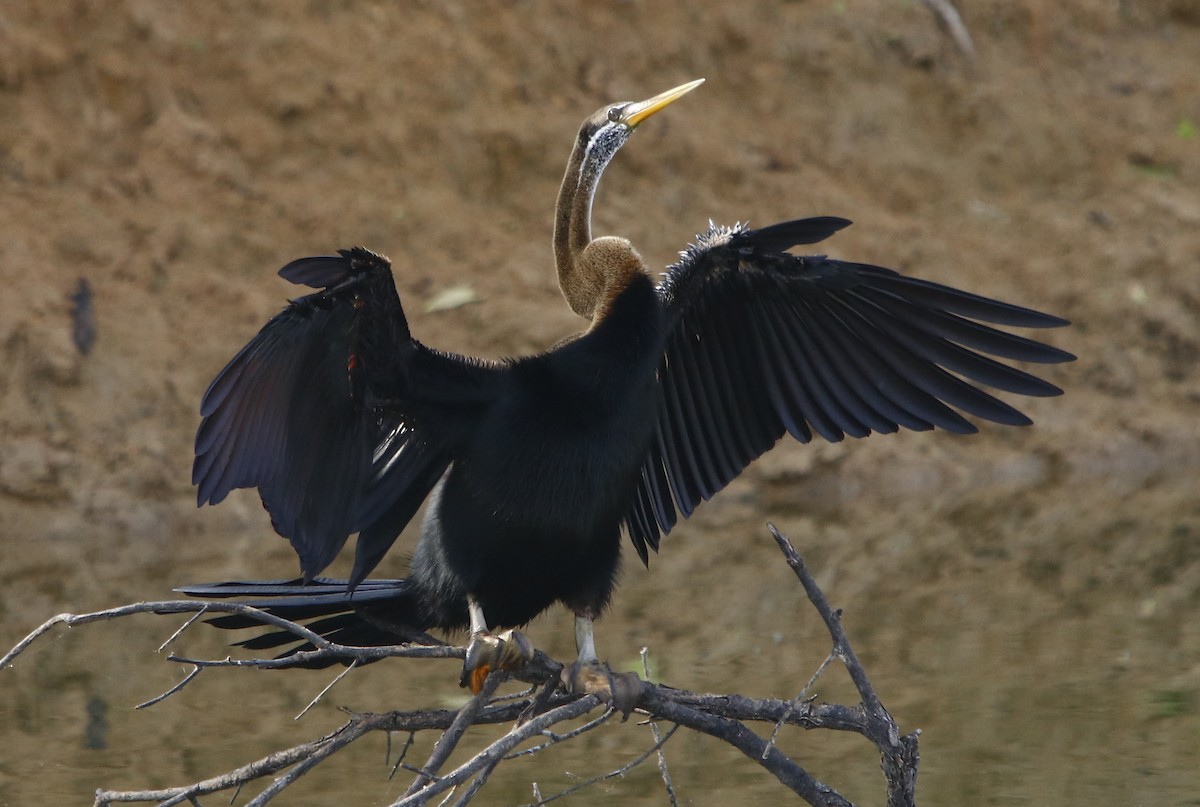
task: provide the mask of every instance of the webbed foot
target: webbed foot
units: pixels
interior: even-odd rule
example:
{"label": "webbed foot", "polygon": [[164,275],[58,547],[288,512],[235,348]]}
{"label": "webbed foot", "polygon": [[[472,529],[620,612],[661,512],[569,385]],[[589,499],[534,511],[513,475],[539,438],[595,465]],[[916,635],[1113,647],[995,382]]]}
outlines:
{"label": "webbed foot", "polygon": [[615,673],[606,665],[598,661],[587,661],[577,660],[568,666],[564,667],[561,676],[562,683],[572,692],[578,694],[592,694],[596,695],[627,718],[636,706],[641,694],[641,681],[635,672]]}
{"label": "webbed foot", "polygon": [[470,688],[473,694],[479,694],[486,679],[492,670],[512,671],[519,669],[534,658],[534,647],[527,637],[519,631],[509,630],[498,635],[483,631],[473,633],[467,651],[460,680],[460,686]]}

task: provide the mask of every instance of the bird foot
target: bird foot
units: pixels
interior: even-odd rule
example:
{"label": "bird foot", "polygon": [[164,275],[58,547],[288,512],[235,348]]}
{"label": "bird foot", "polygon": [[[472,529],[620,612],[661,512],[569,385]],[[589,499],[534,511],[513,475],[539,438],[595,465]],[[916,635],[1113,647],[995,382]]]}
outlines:
{"label": "bird foot", "polygon": [[561,680],[569,691],[578,694],[595,694],[613,708],[621,712],[626,719],[636,706],[641,694],[641,681],[635,672],[615,673],[606,665],[598,661],[582,661],[578,660],[562,669]]}
{"label": "bird foot", "polygon": [[474,633],[468,646],[459,685],[470,688],[474,695],[480,692],[487,677],[493,669],[510,671],[519,669],[534,658],[535,651],[531,642],[522,632],[509,630],[498,635],[483,631]]}

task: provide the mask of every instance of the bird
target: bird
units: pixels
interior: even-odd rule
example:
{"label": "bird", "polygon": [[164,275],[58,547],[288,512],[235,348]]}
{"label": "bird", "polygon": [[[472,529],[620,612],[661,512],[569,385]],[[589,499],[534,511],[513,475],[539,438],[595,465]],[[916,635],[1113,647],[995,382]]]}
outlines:
{"label": "bird", "polygon": [[[851,221],[827,215],[760,227],[709,225],[656,280],[628,238],[592,235],[592,204],[603,172],[639,125],[702,84],[701,78],[639,102],[609,103],[584,120],[575,140],[555,205],[553,255],[561,292],[587,327],[540,353],[493,361],[426,346],[410,333],[390,260],[361,246],[293,261],[278,271],[283,279],[315,290],[288,303],[221,369],[203,395],[192,476],[200,504],[217,504],[236,488],[257,488],[276,531],[289,540],[300,560],[301,578],[192,585],[179,590],[198,597],[239,597],[346,645],[389,645],[414,632],[471,630],[462,682],[476,692],[492,667],[511,668],[530,656],[529,641],[517,630],[557,603],[574,613],[579,675],[599,667],[593,624],[611,604],[625,535],[644,565],[668,532],[787,435],[802,443],[935,428],[963,435],[979,430],[968,416],[1005,425],[1029,425],[1030,418],[981,387],[1034,397],[1061,395],[1061,388],[1001,360],[1050,364],[1074,360],[1069,352],[994,326],[1041,329],[1068,325],[1062,318],[872,265],[793,251],[831,237]],[[406,578],[381,580],[368,577],[424,503],[425,510]],[[319,576],[357,532],[354,566],[347,580]],[[312,649],[288,633],[268,632],[240,643],[249,648]],[[237,614],[213,620],[219,627],[244,628],[257,623]]]}

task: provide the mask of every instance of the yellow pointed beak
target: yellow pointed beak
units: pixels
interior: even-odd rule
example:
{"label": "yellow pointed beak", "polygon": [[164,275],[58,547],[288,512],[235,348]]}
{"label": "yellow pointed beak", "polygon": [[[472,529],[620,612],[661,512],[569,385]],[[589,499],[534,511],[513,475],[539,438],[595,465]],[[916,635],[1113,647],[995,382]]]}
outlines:
{"label": "yellow pointed beak", "polygon": [[676,87],[646,100],[630,104],[624,109],[621,121],[631,129],[635,127],[649,117],[667,106],[702,84],[705,80],[701,78]]}

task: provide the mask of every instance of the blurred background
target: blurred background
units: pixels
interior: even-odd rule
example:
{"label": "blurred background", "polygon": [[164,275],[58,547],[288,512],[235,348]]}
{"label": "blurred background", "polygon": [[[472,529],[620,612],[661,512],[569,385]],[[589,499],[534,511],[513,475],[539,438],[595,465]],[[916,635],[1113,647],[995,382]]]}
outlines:
{"label": "blurred background", "polygon": [[[213,375],[296,290],[273,275],[289,259],[361,243],[391,256],[415,335],[436,347],[497,358],[539,350],[583,326],[560,298],[550,258],[551,209],[577,125],[603,103],[642,98],[699,76],[708,83],[642,128],[605,175],[595,209],[596,232],[629,236],[651,265],[666,265],[708,221],[766,223],[814,214],[855,220],[821,249],[1067,316],[1075,325],[1046,337],[1081,358],[1043,373],[1066,397],[1017,402],[1037,423],[1027,430],[985,426],[980,435],[906,434],[833,445],[782,444],[666,539],[647,572],[630,552],[612,612],[599,624],[600,654],[625,667],[648,645],[655,677],[678,687],[786,698],[799,691],[828,652],[828,638],[764,527],[769,519],[791,536],[837,607],[877,689],[904,731],[923,729],[918,794],[923,804],[1200,804],[1200,261],[1200,7],[1190,0],[978,0],[959,4],[977,54],[969,61],[922,3],[877,0],[715,3],[217,2],[12,2],[0,6],[0,643],[6,649],[49,616],[163,597],[183,582],[295,575],[298,564],[249,491],[198,511],[189,477],[199,397]],[[356,671],[298,724],[291,719],[333,676],[215,671],[149,711],[131,710],[184,675],[155,651],[183,619],[144,617],[55,632],[0,675],[0,804],[86,803],[95,789],[182,785],[322,734],[356,711],[461,703],[454,663],[394,661]],[[633,720],[496,774],[487,803],[518,803],[627,762],[653,741]],[[681,733],[666,749],[684,803],[776,803],[782,788],[732,749]],[[389,780],[380,736],[310,773],[283,803],[389,804],[405,786]],[[861,738],[788,730],[780,743],[814,774],[856,801],[883,801],[875,751]],[[664,804],[656,770],[647,765],[574,801]],[[535,643],[562,658],[574,652],[569,617],[554,612],[528,627]],[[174,649],[221,657],[227,636],[196,628]],[[817,687],[823,700],[854,700],[839,669]],[[403,575],[399,552],[379,572]],[[420,738],[412,757],[423,761],[433,738]]]}

